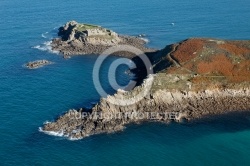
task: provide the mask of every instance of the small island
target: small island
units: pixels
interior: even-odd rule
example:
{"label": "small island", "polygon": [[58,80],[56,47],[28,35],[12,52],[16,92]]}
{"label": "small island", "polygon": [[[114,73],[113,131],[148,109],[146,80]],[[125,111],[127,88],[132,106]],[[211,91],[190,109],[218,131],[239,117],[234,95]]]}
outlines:
{"label": "small island", "polygon": [[[51,46],[53,51],[58,51],[66,57],[73,55],[100,54],[104,52],[107,49],[112,46],[121,45],[131,45],[136,47],[144,52],[151,52],[156,50],[145,47],[146,41],[139,37],[134,37],[130,36],[120,35],[113,31],[102,27],[97,25],[87,24],[82,24],[75,21],[70,21],[63,26],[58,29],[59,30],[58,34],[59,38],[53,38]],[[133,57],[134,55],[128,52],[119,52],[114,54],[120,56]]]}
{"label": "small island", "polygon": [[26,64],[24,65],[29,69],[36,69],[42,67],[46,65],[48,65],[54,63],[47,60],[37,60],[35,61],[29,62]]}

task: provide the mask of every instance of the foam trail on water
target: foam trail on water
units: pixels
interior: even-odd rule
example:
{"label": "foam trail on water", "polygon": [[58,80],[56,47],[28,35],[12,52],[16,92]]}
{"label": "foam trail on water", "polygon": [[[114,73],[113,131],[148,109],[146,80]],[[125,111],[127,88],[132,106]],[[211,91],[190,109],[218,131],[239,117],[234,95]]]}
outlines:
{"label": "foam trail on water", "polygon": [[43,33],[41,36],[44,38],[48,38],[45,36],[49,33],[47,32]]}
{"label": "foam trail on water", "polygon": [[46,124],[51,123],[49,121],[45,121],[43,124],[45,125]]}
{"label": "foam trail on water", "polygon": [[73,141],[81,140],[83,138],[75,138],[69,137],[68,140]]}
{"label": "foam trail on water", "polygon": [[[60,132],[50,131],[45,131],[41,128],[43,127],[39,127],[38,131],[44,133],[48,135],[59,137],[64,137],[71,141],[74,141],[82,139],[82,137],[78,138],[69,137],[69,135],[65,135],[63,131],[64,130],[58,131]],[[44,121],[44,125],[46,123],[50,123],[47,121],[45,123]]]}
{"label": "foam trail on water", "polygon": [[43,51],[47,51],[51,53],[59,54],[59,52],[57,51],[52,50],[52,49],[51,45],[52,41],[47,41],[43,43],[43,44],[32,47],[33,48]]}
{"label": "foam trail on water", "polygon": [[54,131],[44,131],[40,126],[39,128],[39,132],[42,132],[46,134],[54,136],[63,137],[65,136],[63,131],[56,132]]}
{"label": "foam trail on water", "polygon": [[140,39],[146,42],[147,44],[149,41],[149,39],[140,37]]}

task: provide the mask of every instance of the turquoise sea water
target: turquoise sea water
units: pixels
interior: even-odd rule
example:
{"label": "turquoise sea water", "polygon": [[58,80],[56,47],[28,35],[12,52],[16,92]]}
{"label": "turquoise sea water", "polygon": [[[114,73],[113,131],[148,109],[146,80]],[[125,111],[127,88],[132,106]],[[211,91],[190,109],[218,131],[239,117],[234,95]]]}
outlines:
{"label": "turquoise sea water", "polygon": [[[88,0],[84,1],[61,1],[1,0],[0,5],[0,111],[0,165],[140,165],[250,165],[250,116],[233,116],[189,124],[174,124],[168,125],[156,123],[149,123],[138,125],[129,125],[125,131],[113,134],[96,135],[79,141],[70,141],[64,138],[49,136],[39,132],[38,128],[47,120],[51,120],[71,108],[87,107],[100,98],[94,87],[92,79],[92,70],[97,56],[84,56],[64,60],[61,56],[37,49],[32,47],[40,46],[56,34],[56,29],[67,21],[72,20],[102,25],[122,34],[135,35],[145,33],[150,41],[148,45],[152,47],[161,48],[168,44],[173,43],[191,37],[211,37],[227,39],[250,39],[250,2],[246,0],[197,1],[193,0],[188,1],[160,0],[151,1],[147,0],[141,1],[135,0],[127,1],[123,0],[97,1]],[[56,63],[36,70],[29,70],[22,67],[23,63],[37,59],[47,59]],[[103,66],[102,79],[103,86],[110,93],[114,92],[109,85],[105,75],[108,71],[109,64],[117,58],[111,56]],[[127,69],[123,67],[118,71],[120,83],[126,83],[130,78],[123,72]]]}

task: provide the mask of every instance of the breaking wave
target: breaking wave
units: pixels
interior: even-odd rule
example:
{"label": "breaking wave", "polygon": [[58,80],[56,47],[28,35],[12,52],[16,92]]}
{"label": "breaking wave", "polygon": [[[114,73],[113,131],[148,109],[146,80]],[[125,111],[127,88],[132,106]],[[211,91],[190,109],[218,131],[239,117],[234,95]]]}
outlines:
{"label": "breaking wave", "polygon": [[64,132],[62,131],[57,132],[53,131],[44,131],[40,126],[39,128],[39,132],[42,132],[49,135],[61,137],[65,137]]}
{"label": "breaking wave", "polygon": [[[63,130],[57,132],[53,131],[45,131],[41,128],[43,127],[39,127],[38,131],[44,133],[48,135],[59,137],[63,137],[71,141],[74,141],[82,139],[82,137],[79,138],[69,137],[69,135],[65,135]],[[45,124],[50,123],[47,121],[45,122],[43,123]]]}
{"label": "breaking wave", "polygon": [[32,47],[33,48],[43,51],[47,51],[51,53],[59,54],[59,51],[56,51],[52,50],[52,49],[51,45],[52,41],[47,41],[43,43],[43,44]]}

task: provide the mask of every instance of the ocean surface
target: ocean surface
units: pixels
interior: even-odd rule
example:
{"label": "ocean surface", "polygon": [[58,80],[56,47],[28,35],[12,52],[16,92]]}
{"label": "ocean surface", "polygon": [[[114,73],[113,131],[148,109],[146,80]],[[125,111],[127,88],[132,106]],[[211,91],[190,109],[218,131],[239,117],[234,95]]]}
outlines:
{"label": "ocean surface", "polygon": [[[37,130],[46,120],[51,121],[66,111],[72,108],[89,107],[99,101],[100,97],[93,84],[92,75],[93,66],[97,57],[92,55],[75,57],[67,60],[49,50],[48,43],[56,34],[58,27],[71,20],[101,25],[122,34],[133,35],[146,34],[149,41],[148,46],[158,48],[162,48],[167,45],[191,37],[209,37],[227,39],[250,39],[250,0],[219,0],[202,1],[191,0],[187,1],[165,0],[132,0],[128,1],[122,0],[97,1],[91,0],[80,1],[50,0],[37,1],[31,0],[0,0],[0,165],[165,165],[210,165],[250,165],[250,116],[227,116],[220,118],[188,124],[175,124],[148,123],[137,125],[129,125],[124,131],[113,134],[105,134],[92,136],[78,141],[70,141],[65,138],[46,135]],[[115,92],[111,87],[106,77],[110,64],[118,57],[109,57],[102,67],[101,80],[104,89],[111,94]],[[24,63],[39,59],[47,59],[55,63],[35,70],[29,70],[23,67]],[[126,72],[126,66],[121,66],[117,71],[117,78],[120,84],[126,84],[131,78]]]}

